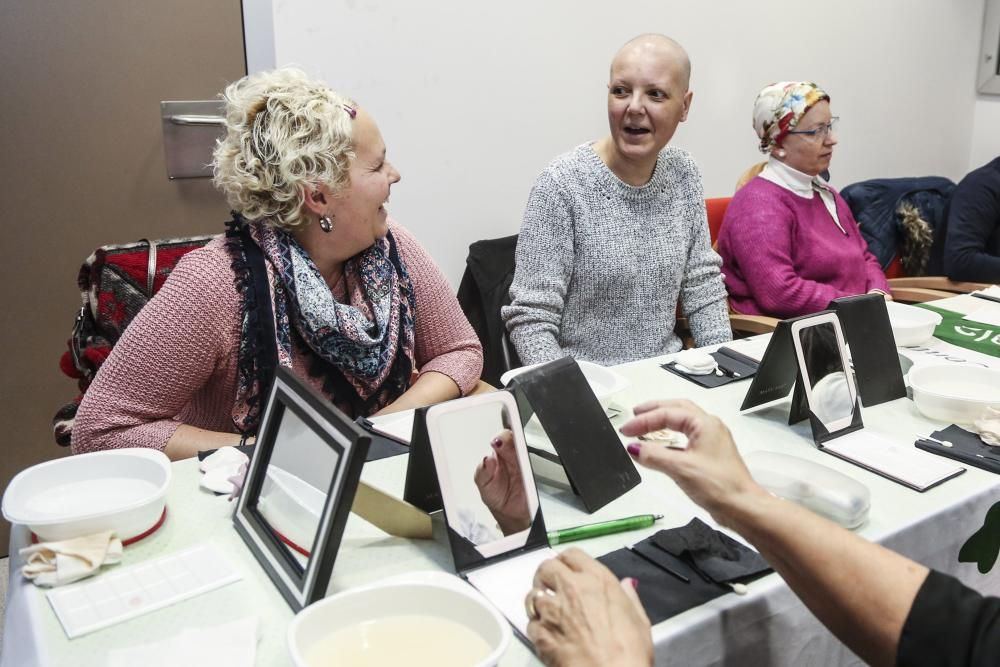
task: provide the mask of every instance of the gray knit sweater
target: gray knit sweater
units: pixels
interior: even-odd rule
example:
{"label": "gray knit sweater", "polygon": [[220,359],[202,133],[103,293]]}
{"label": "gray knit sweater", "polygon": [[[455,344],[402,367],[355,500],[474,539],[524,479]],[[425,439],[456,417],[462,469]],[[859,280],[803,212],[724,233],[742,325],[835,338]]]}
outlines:
{"label": "gray knit sweater", "polygon": [[711,248],[700,173],[690,154],[670,146],[661,151],[651,181],[637,188],[618,180],[588,143],[554,160],[539,176],[529,197],[516,250],[516,272],[510,292],[512,303],[501,312],[520,359],[526,364],[550,361],[567,355],[607,365],[616,364],[677,351],[683,346],[674,331],[678,299],[699,347],[732,339],[720,257]]}

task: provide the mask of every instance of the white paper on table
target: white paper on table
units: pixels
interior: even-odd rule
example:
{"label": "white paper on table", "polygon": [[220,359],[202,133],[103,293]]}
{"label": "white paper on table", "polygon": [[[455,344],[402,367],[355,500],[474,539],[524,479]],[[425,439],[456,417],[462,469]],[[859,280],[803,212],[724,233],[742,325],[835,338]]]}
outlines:
{"label": "white paper on table", "polygon": [[997,298],[1000,298],[1000,286],[996,285],[991,285],[984,289],[980,290],[976,290],[973,294],[978,293]]}
{"label": "white paper on table", "polygon": [[533,586],[534,575],[541,563],[559,555],[550,548],[539,548],[524,554],[465,573],[468,581],[494,605],[522,635],[527,636],[527,626],[529,622],[525,608],[525,598]]}
{"label": "white paper on table", "polygon": [[372,423],[374,430],[402,441],[409,444],[411,438],[414,415],[413,409],[381,416],[370,417],[369,420]]}
{"label": "white paper on table", "polygon": [[984,304],[971,312],[966,314],[963,319],[990,325],[1000,327],[1000,303],[979,300]]}

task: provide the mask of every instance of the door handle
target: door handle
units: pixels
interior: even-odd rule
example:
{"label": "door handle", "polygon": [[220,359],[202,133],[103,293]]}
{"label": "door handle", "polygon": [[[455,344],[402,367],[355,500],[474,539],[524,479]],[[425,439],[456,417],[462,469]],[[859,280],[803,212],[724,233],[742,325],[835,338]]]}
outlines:
{"label": "door handle", "polygon": [[172,124],[184,126],[225,126],[225,120],[222,116],[210,115],[203,115],[189,114],[187,115],[173,115],[169,116],[169,120]]}

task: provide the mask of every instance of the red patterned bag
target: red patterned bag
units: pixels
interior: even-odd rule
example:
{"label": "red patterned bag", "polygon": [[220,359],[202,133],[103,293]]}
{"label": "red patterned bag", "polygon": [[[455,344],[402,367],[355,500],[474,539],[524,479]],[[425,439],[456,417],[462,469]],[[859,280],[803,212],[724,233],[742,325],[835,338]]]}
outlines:
{"label": "red patterned bag", "polygon": [[214,236],[198,236],[183,238],[152,241],[144,239],[131,244],[102,246],[93,252],[82,265],[78,277],[82,301],[66,351],[60,361],[60,368],[68,376],[78,380],[80,394],[56,413],[53,422],[56,443],[69,447],[74,417],[83,396],[99,369],[124,331],[141,309],[159,289],[183,255],[206,244]]}

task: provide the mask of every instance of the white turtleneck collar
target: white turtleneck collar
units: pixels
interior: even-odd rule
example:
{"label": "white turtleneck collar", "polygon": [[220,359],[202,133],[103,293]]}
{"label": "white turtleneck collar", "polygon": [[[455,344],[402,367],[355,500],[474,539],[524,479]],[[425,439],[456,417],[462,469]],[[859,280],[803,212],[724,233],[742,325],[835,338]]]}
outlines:
{"label": "white turtleneck collar", "polygon": [[760,174],[761,177],[774,183],[804,198],[811,199],[814,191],[814,186],[818,186],[818,190],[828,188],[827,182],[820,176],[811,176],[793,168],[769,155],[767,164]]}

